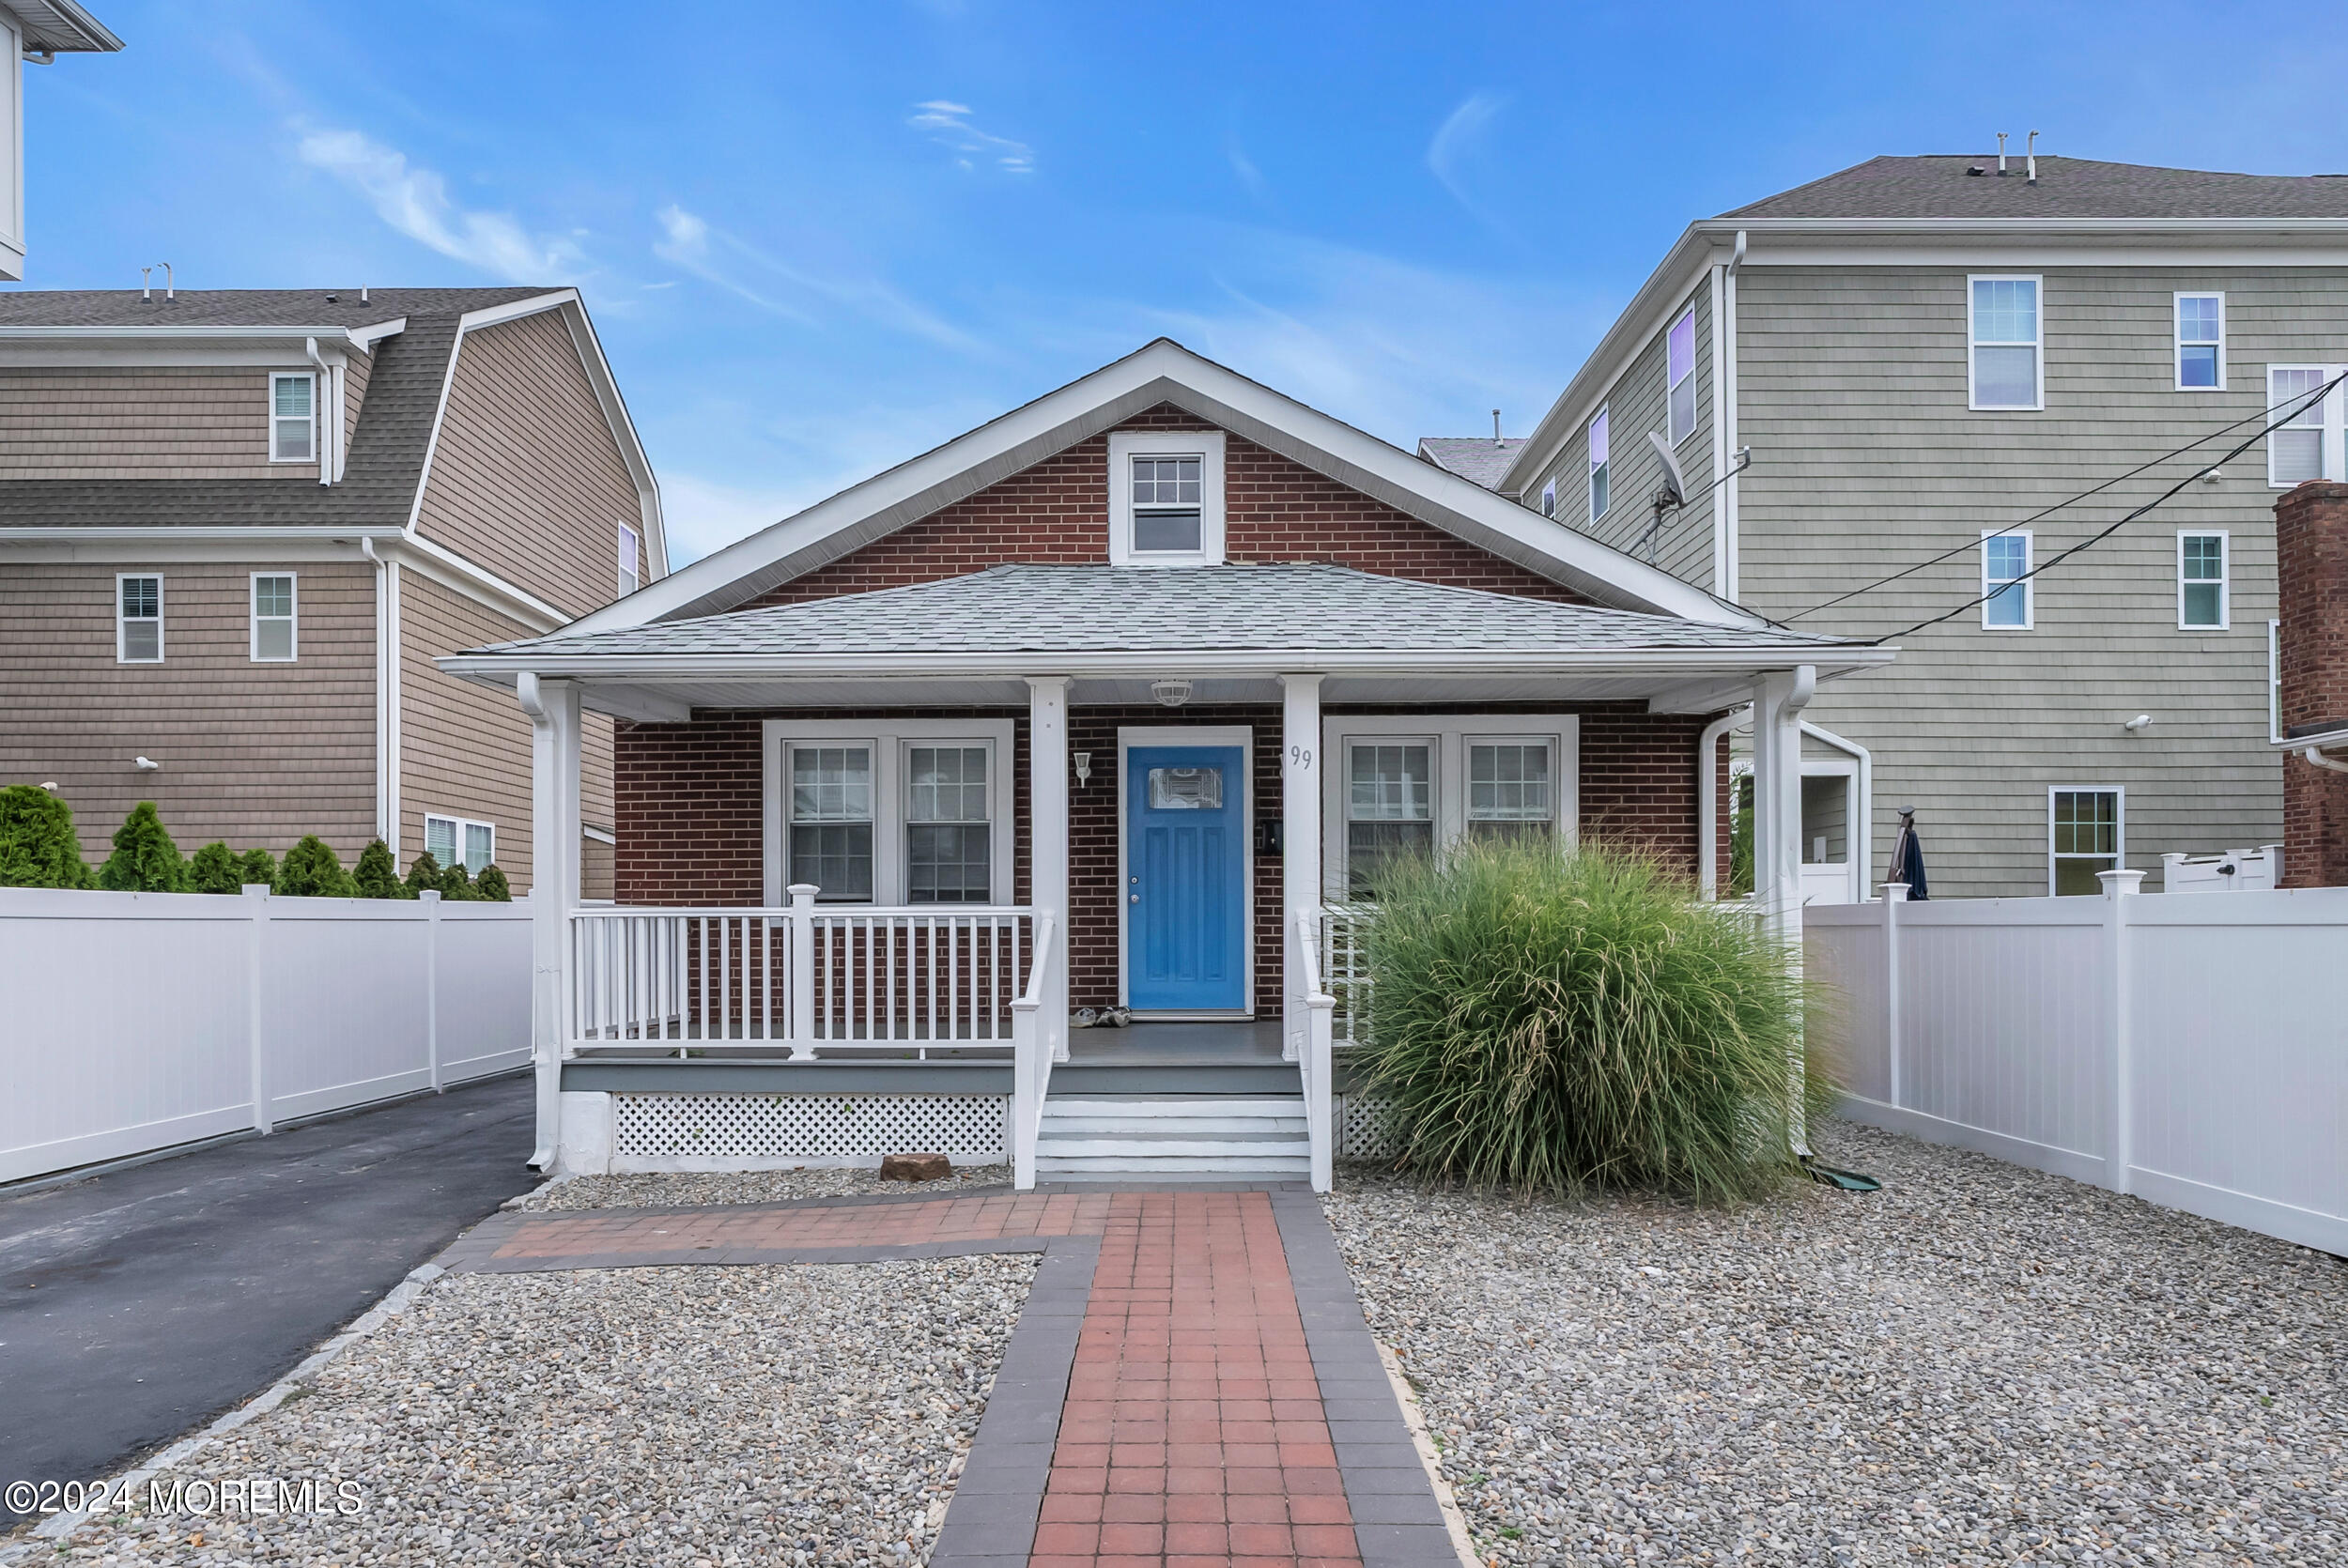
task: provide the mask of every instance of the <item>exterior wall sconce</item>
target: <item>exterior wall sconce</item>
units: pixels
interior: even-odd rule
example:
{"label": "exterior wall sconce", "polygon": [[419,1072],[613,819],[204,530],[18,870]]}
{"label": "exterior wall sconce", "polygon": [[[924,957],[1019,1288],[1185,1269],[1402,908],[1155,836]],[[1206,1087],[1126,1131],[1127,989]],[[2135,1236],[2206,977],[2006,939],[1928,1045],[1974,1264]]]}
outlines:
{"label": "exterior wall sconce", "polygon": [[1192,682],[1186,679],[1163,679],[1151,683],[1151,693],[1156,703],[1170,708],[1178,708],[1189,701],[1193,687]]}
{"label": "exterior wall sconce", "polygon": [[1079,788],[1089,784],[1091,760],[1091,754],[1088,751],[1073,752],[1074,772]]}

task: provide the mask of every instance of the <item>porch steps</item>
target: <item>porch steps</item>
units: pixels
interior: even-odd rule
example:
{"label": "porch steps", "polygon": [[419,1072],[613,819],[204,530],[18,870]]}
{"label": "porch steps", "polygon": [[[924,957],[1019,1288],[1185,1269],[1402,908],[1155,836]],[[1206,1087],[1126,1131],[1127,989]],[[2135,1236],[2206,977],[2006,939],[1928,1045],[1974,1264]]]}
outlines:
{"label": "porch steps", "polygon": [[1054,1094],[1045,1100],[1037,1148],[1037,1170],[1040,1176],[1079,1179],[1140,1175],[1294,1178],[1309,1175],[1309,1146],[1302,1095]]}

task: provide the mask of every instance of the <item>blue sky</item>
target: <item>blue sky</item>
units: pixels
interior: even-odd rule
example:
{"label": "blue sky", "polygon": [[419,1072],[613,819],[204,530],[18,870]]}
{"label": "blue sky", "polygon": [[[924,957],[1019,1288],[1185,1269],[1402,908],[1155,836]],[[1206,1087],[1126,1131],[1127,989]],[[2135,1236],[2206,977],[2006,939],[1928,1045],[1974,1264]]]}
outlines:
{"label": "blue sky", "polygon": [[1918,8],[1732,4],[1480,7],[923,3],[817,6],[416,3],[371,6],[91,0],[130,50],[26,69],[29,287],[136,286],[140,265],[167,258],[187,288],[539,282],[580,284],[660,475],[681,562],[1165,334],[1394,441],[1532,423],[1684,223],[1883,152],[1976,151],[2036,127],[2045,152],[2276,174],[2348,171],[2348,28],[2318,8],[2161,5]]}

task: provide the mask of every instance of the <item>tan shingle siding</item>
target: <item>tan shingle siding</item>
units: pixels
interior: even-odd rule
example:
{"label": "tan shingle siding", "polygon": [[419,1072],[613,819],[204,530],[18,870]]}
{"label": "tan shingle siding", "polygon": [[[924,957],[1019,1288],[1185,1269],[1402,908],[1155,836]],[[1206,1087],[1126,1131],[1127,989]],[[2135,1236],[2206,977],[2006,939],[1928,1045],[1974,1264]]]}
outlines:
{"label": "tan shingle siding", "polygon": [[[0,783],[55,781],[75,813],[85,850],[94,862],[106,853],[112,833],[137,800],[153,799],[184,852],[219,838],[239,850],[260,843],[280,855],[302,833],[323,834],[348,864],[373,835],[375,818],[374,584],[365,565],[255,560],[247,563],[0,564]],[[249,573],[258,570],[289,570],[299,576],[299,660],[289,664],[255,664],[249,657]],[[161,665],[116,663],[115,580],[121,572],[150,572],[163,576],[165,659]],[[139,754],[162,762],[159,772],[135,769]]]}
{"label": "tan shingle siding", "polygon": [[[269,462],[269,368],[224,367],[55,368],[16,367],[0,370],[0,479],[317,479],[317,464]],[[305,363],[288,363],[281,371],[308,371]]]}
{"label": "tan shingle siding", "polygon": [[615,597],[617,525],[641,526],[638,491],[560,313],[548,311],[464,335],[420,515],[421,531],[576,616]]}

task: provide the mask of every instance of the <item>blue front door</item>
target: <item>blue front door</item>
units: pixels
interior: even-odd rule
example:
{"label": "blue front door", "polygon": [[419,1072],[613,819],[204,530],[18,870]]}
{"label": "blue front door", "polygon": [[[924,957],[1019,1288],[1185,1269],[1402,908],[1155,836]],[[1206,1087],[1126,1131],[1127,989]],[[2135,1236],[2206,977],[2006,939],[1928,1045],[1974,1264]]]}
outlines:
{"label": "blue front door", "polygon": [[1245,930],[1244,753],[1239,746],[1146,746],[1128,750],[1125,784],[1127,835],[1125,873],[1127,1002],[1137,1010],[1243,1010],[1245,1007]]}

